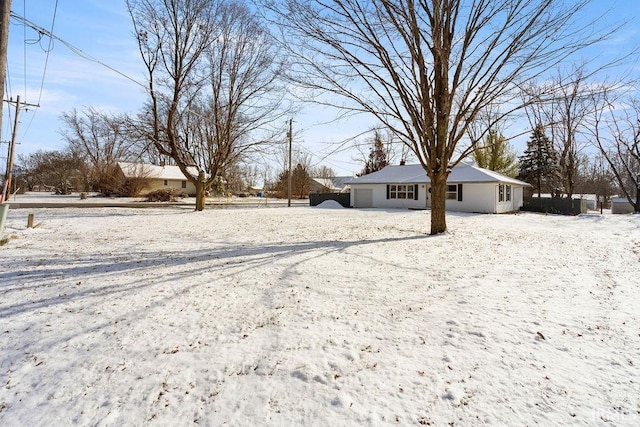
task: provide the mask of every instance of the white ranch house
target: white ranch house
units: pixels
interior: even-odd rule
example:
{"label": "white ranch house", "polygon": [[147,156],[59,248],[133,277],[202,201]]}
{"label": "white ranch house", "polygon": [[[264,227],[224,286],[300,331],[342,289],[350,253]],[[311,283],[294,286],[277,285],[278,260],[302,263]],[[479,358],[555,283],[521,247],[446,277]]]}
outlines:
{"label": "white ranch house", "polygon": [[[446,209],[450,211],[488,213],[500,213],[516,211],[523,205],[523,187],[531,187],[528,183],[508,177],[504,175],[469,164],[461,163],[453,168],[447,180],[447,192]],[[430,181],[421,165],[392,165],[374,173],[351,179],[348,183],[351,187],[351,206],[355,208],[393,208],[426,209],[431,208]]]}

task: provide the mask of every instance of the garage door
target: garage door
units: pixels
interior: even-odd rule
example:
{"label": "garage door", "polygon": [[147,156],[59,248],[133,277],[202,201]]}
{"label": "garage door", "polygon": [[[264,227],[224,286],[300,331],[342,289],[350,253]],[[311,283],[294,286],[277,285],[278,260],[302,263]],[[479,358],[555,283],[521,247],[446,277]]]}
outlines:
{"label": "garage door", "polygon": [[369,208],[373,207],[373,189],[356,189],[355,191],[354,204],[356,208]]}

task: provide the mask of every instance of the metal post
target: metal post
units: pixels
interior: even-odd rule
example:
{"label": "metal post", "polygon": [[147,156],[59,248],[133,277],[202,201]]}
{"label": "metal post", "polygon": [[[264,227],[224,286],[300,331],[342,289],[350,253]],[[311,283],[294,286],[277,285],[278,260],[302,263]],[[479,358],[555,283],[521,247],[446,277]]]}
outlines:
{"label": "metal post", "polygon": [[292,119],[290,119],[288,137],[289,135],[289,144],[288,163],[289,167],[288,174],[288,207],[291,207],[292,187]]}

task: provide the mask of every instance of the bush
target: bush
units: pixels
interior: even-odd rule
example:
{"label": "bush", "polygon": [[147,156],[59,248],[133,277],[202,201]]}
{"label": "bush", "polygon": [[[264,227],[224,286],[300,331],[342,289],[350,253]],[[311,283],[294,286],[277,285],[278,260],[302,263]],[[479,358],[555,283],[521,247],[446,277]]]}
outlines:
{"label": "bush", "polygon": [[177,196],[173,190],[169,189],[165,190],[166,189],[162,189],[147,193],[145,201],[150,202],[166,202],[175,201]]}

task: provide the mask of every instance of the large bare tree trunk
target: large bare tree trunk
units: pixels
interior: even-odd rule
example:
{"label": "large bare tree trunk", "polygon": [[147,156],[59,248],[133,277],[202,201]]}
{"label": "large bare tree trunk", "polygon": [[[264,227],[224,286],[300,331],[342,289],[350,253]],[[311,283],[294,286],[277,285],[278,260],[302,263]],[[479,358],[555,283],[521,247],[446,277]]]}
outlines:
{"label": "large bare tree trunk", "polygon": [[447,179],[446,175],[436,175],[431,181],[431,229],[430,234],[434,235],[446,232],[447,228],[446,223],[446,191],[447,187],[446,180]]}
{"label": "large bare tree trunk", "polygon": [[195,211],[203,211],[205,207],[206,199],[205,186],[204,175],[201,173],[197,180],[195,184],[196,192],[196,204]]}

